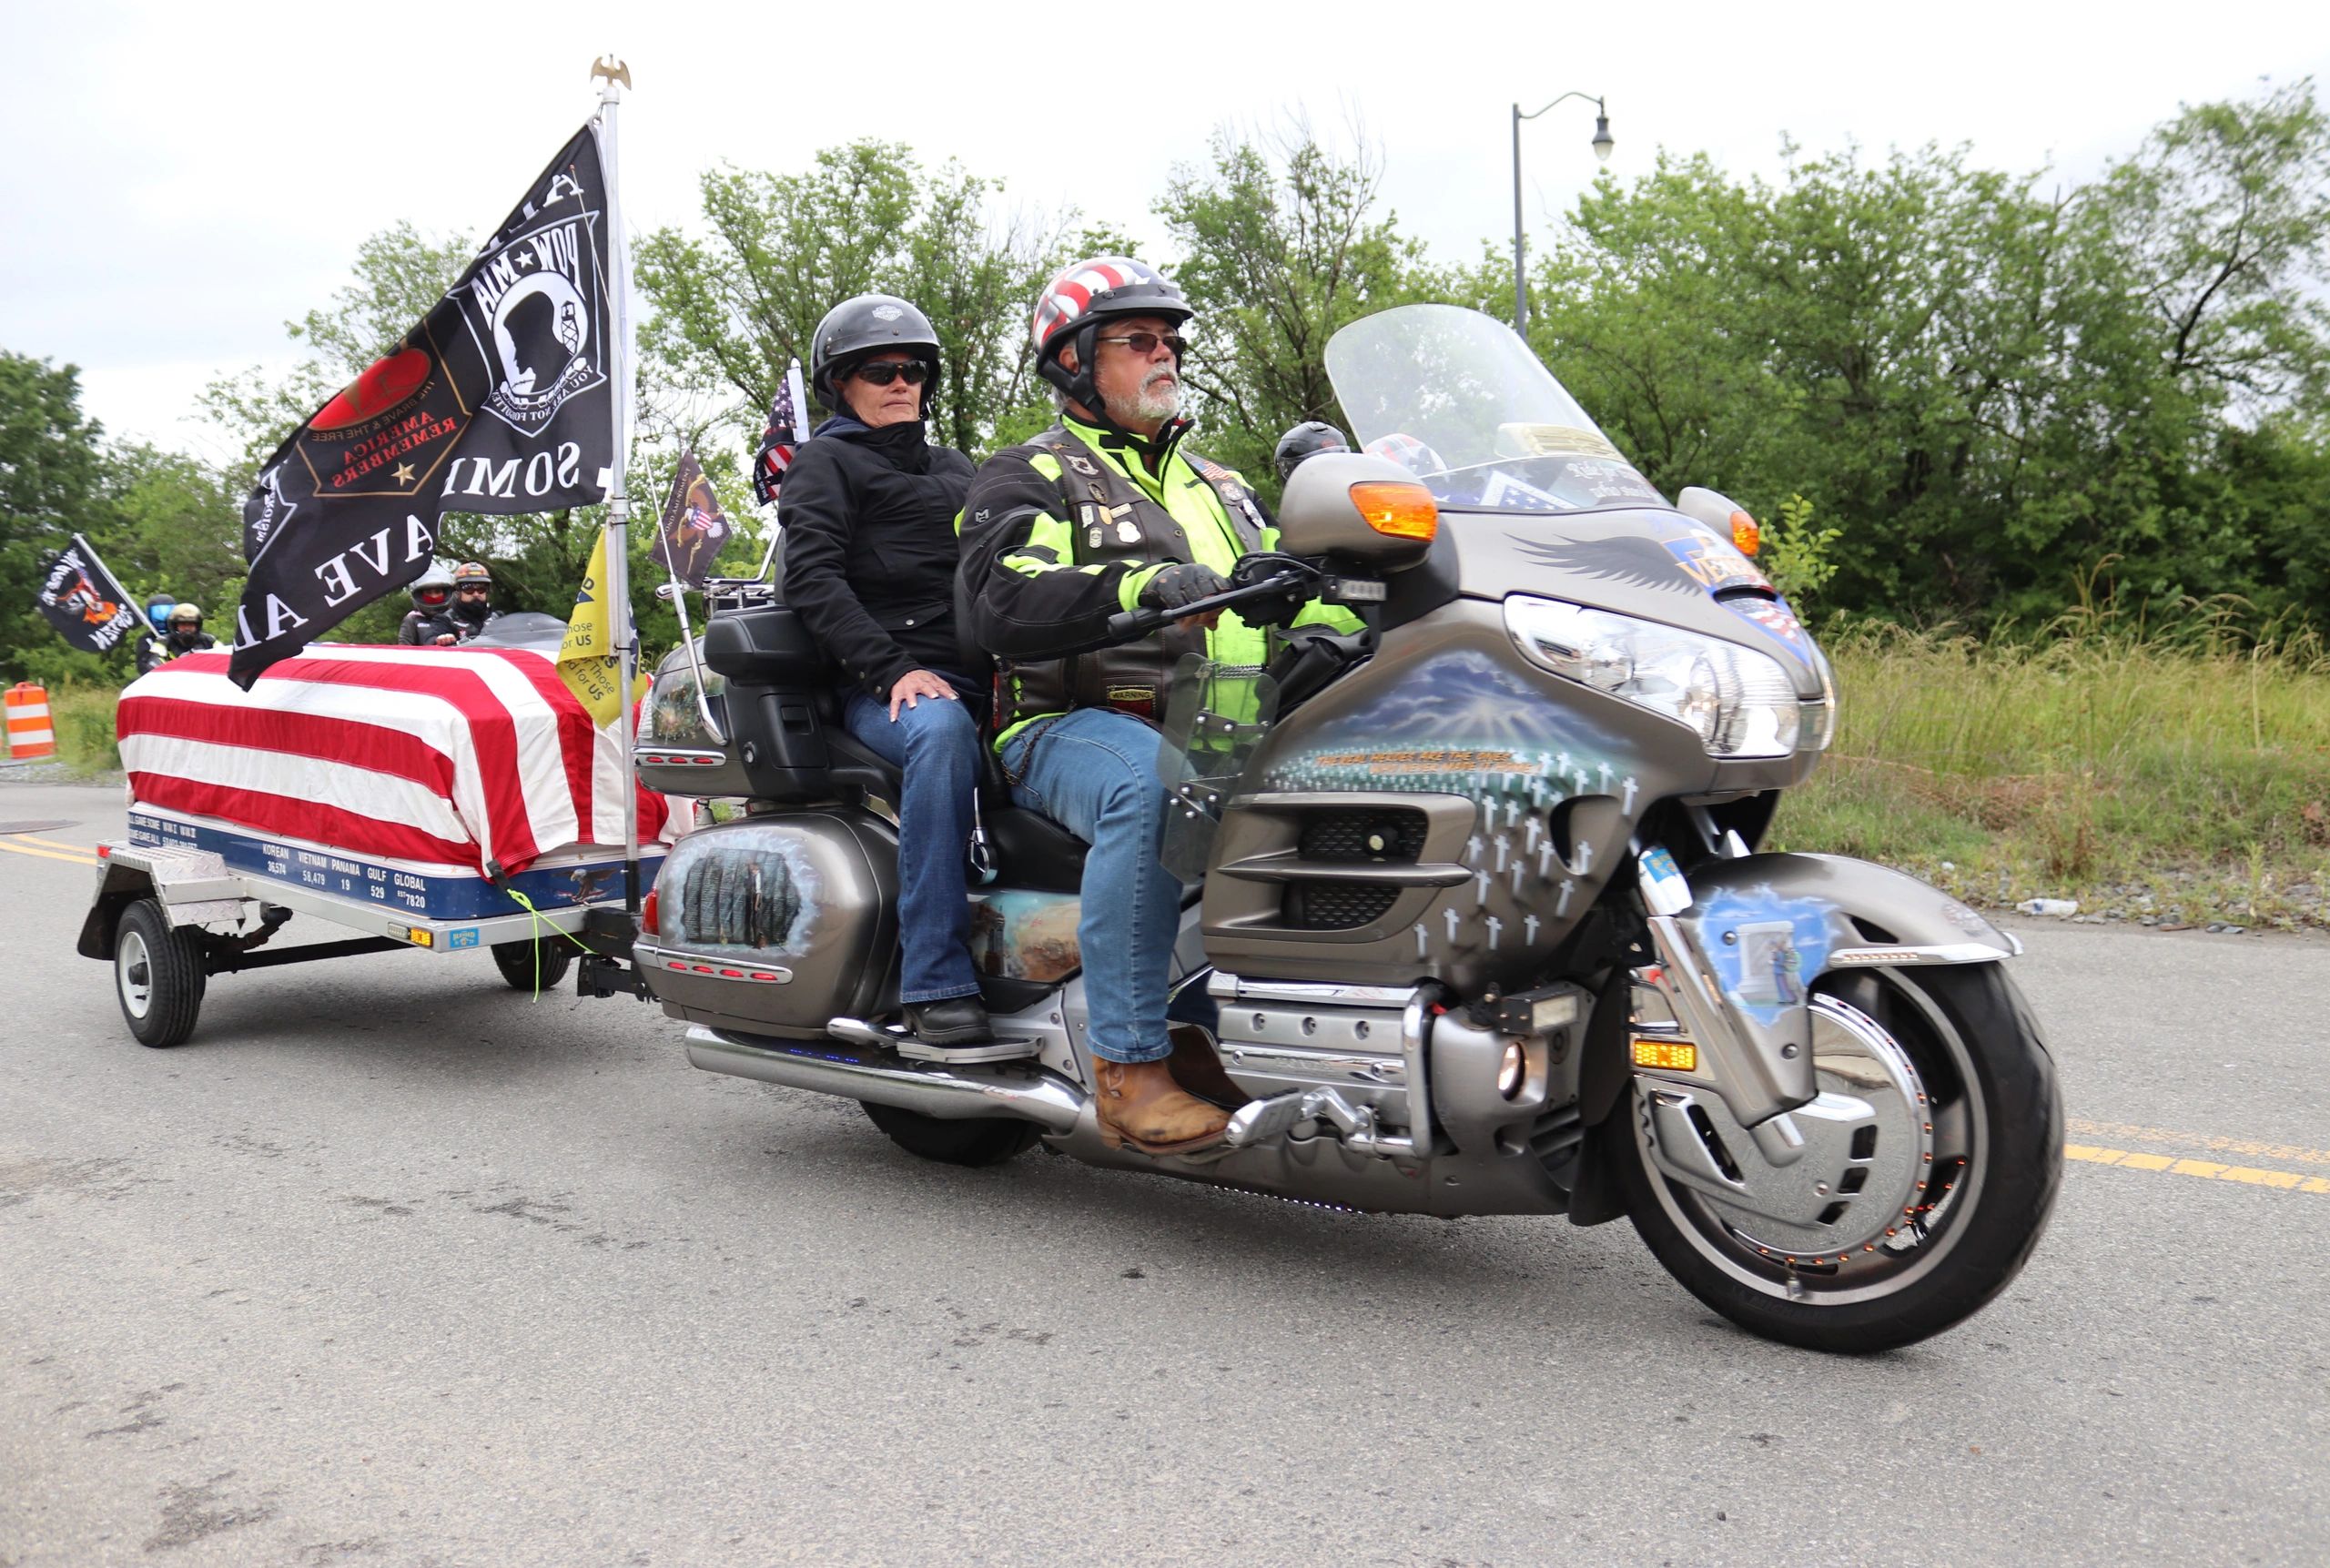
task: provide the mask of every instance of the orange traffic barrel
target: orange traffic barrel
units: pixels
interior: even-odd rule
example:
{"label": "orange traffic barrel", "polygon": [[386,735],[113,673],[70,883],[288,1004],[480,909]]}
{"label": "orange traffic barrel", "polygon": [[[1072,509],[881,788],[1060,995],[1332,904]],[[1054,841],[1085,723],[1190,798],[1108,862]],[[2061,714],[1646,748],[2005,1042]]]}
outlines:
{"label": "orange traffic barrel", "polygon": [[45,688],[28,682],[20,682],[0,695],[5,703],[8,755],[14,760],[21,761],[53,756],[56,750],[47,693]]}

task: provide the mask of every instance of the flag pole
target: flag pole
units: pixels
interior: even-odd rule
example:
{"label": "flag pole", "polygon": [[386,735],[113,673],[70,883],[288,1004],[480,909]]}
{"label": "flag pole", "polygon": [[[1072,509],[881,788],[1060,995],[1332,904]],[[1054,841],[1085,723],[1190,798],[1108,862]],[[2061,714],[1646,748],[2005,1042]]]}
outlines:
{"label": "flag pole", "polygon": [[614,431],[607,518],[603,531],[610,632],[618,652],[619,702],[618,735],[623,761],[626,910],[636,916],[642,907],[632,691],[635,681],[636,652],[629,596],[627,541],[630,510],[626,476],[633,371],[629,307],[630,274],[627,239],[621,216],[616,121],[622,86],[631,84],[627,66],[611,54],[593,65],[593,79],[603,79],[600,118],[611,262],[613,342],[609,352],[616,369],[610,401]]}

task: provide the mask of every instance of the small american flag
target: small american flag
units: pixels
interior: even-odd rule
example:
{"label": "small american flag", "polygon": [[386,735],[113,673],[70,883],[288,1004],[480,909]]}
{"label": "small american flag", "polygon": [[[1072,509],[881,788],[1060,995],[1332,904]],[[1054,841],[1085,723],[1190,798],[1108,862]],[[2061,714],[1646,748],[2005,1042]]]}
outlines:
{"label": "small american flag", "polygon": [[764,506],[775,503],[783,478],[801,440],[806,437],[800,425],[800,413],[805,401],[801,368],[797,358],[790,362],[786,380],[772,402],[767,426],[753,466],[752,487],[757,501]]}

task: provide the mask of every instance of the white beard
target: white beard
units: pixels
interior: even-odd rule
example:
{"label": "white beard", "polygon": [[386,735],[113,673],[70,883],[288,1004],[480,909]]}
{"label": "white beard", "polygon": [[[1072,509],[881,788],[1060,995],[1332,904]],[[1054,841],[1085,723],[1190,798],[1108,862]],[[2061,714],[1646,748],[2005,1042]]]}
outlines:
{"label": "white beard", "polygon": [[1136,412],[1142,420],[1165,420],[1172,419],[1178,412],[1180,400],[1180,388],[1177,379],[1170,382],[1146,381],[1133,402]]}

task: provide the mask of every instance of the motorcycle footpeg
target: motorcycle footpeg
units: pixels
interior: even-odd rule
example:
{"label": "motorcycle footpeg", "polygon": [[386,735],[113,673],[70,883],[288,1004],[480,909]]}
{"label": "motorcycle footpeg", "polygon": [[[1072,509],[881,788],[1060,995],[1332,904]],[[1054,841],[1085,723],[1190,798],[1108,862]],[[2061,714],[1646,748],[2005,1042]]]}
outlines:
{"label": "motorcycle footpeg", "polygon": [[1033,1037],[1001,1038],[967,1045],[943,1047],[928,1044],[910,1035],[899,1025],[875,1025],[850,1018],[835,1018],[828,1023],[828,1034],[853,1044],[875,1046],[890,1050],[905,1059],[935,1063],[964,1065],[987,1064],[1033,1058],[1039,1054],[1040,1043]]}
{"label": "motorcycle footpeg", "polygon": [[1304,1090],[1293,1089],[1268,1098],[1251,1101],[1231,1115],[1223,1143],[1231,1148],[1249,1148],[1281,1138],[1312,1114],[1305,1105],[1307,1096]]}

